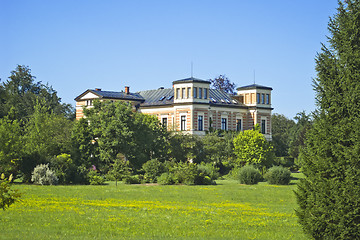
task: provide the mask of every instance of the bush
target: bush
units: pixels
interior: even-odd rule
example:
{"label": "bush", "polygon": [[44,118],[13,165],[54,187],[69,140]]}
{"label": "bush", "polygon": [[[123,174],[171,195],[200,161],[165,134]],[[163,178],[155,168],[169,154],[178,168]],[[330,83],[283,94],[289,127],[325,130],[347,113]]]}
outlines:
{"label": "bush", "polygon": [[158,176],[157,182],[162,185],[171,185],[175,184],[174,178],[173,178],[172,174],[171,174],[167,172],[163,173],[159,178]]}
{"label": "bush", "polygon": [[51,159],[50,160],[50,165],[51,167],[54,171],[58,179],[58,183],[60,184],[64,184],[75,183],[75,179],[77,168],[73,162],[70,155],[68,154],[63,153]]}
{"label": "bush", "polygon": [[100,175],[96,170],[90,170],[88,174],[88,178],[89,178],[90,185],[103,185],[105,183],[105,179],[101,176]]}
{"label": "bush", "polygon": [[144,177],[146,181],[151,182],[157,182],[157,178],[163,173],[166,172],[165,164],[156,159],[152,159],[143,164],[142,168],[145,172],[145,173]]}
{"label": "bush", "polygon": [[49,169],[48,164],[40,164],[35,167],[32,173],[32,175],[31,182],[32,180],[35,184],[48,185],[53,185],[57,184],[58,180],[57,176],[56,175],[53,171]]}
{"label": "bush", "polygon": [[263,179],[258,169],[256,169],[251,165],[246,165],[239,170],[238,174],[238,178],[242,184],[247,184],[249,185],[256,184]]}
{"label": "bush", "polygon": [[11,189],[11,187],[12,175],[10,175],[9,179],[6,179],[4,174],[1,174],[0,181],[0,208],[2,208],[4,210],[16,201],[22,195],[16,191],[19,191]]}
{"label": "bush", "polygon": [[286,185],[290,183],[291,177],[291,173],[288,169],[281,166],[275,166],[271,168],[270,168],[266,174],[265,173],[265,177],[266,181],[270,184],[281,185]]}
{"label": "bush", "polygon": [[206,176],[210,178],[211,180],[215,180],[218,179],[219,175],[219,168],[215,166],[211,163],[202,163],[198,165],[197,164],[197,169]]}
{"label": "bush", "polygon": [[125,177],[124,176],[123,180],[125,184],[140,184],[141,182],[141,177],[139,175],[135,175],[131,176],[129,175]]}

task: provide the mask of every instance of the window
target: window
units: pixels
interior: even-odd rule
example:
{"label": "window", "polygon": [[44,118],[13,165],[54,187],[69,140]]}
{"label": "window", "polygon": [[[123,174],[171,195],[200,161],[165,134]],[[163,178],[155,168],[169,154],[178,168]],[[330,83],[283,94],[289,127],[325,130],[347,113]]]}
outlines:
{"label": "window", "polygon": [[213,124],[212,120],[212,117],[210,117],[209,120],[209,128],[212,128],[212,122]]}
{"label": "window", "polygon": [[162,123],[163,127],[167,128],[167,118],[162,118]]}
{"label": "window", "polygon": [[266,120],[261,120],[261,133],[264,134],[266,133]]}
{"label": "window", "polygon": [[268,94],[266,94],[266,104],[270,104],[270,95]]}
{"label": "window", "polygon": [[260,104],[260,93],[257,93],[257,104]]}
{"label": "window", "polygon": [[204,99],[207,99],[207,94],[208,96],[207,92],[208,94],[208,89],[204,88]]}
{"label": "window", "polygon": [[180,97],[180,89],[178,88],[176,88],[176,99],[179,99]]}
{"label": "window", "polygon": [[227,119],[225,118],[221,118],[221,130],[227,130]]}
{"label": "window", "polygon": [[262,95],[261,98],[262,98],[261,101],[262,104],[265,104],[265,94],[260,94]]}
{"label": "window", "polygon": [[196,98],[197,98],[197,87],[194,87],[193,90],[193,97]]}
{"label": "window", "polygon": [[191,96],[191,89],[189,86],[187,89],[187,98],[190,98]]}
{"label": "window", "polygon": [[237,119],[236,125],[236,129],[237,131],[241,131],[242,130],[241,126],[242,124],[241,123],[241,119]]}
{"label": "window", "polygon": [[185,131],[186,129],[186,116],[181,116],[181,131]]}
{"label": "window", "polygon": [[92,106],[93,104],[93,100],[86,100],[86,105],[88,106]]}
{"label": "window", "polygon": [[185,88],[182,88],[182,96],[181,96],[183,100],[185,97]]}
{"label": "window", "polygon": [[198,131],[203,131],[203,116],[198,116]]}
{"label": "window", "polygon": [[202,88],[199,88],[199,97],[201,100],[202,96]]}

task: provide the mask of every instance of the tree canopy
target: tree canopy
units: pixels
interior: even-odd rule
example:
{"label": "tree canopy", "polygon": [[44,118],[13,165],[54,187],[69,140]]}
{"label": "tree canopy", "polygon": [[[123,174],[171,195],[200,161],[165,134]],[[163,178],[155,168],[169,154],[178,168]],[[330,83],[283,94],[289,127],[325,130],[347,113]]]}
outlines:
{"label": "tree canopy", "polygon": [[300,222],[307,234],[315,239],[357,239],[360,235],[360,149],[360,33],[360,0],[349,0],[347,1],[339,1],[339,5],[336,15],[330,19],[328,27],[330,34],[327,46],[323,45],[321,51],[316,57],[316,68],[317,76],[314,80],[314,86],[316,93],[317,110],[314,115],[314,122],[312,128],[308,131],[305,147],[303,151],[303,171],[306,177],[298,186],[296,193],[299,206],[297,213]]}
{"label": "tree canopy", "polygon": [[225,92],[230,94],[234,94],[235,92],[235,90],[236,84],[232,82],[224,75],[219,75],[219,76],[213,79],[210,79],[211,84],[211,88],[224,91]]}

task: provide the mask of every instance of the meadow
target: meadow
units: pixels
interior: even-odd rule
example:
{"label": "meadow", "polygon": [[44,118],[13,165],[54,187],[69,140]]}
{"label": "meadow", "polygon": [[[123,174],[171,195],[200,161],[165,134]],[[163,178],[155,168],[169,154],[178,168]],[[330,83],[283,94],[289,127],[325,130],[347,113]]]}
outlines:
{"label": "meadow", "polygon": [[0,212],[0,239],[267,239],[306,239],[297,220],[294,210],[296,206],[296,200],[293,191],[296,187],[296,178],[287,186],[275,186],[263,182],[256,185],[242,185],[232,180],[219,180],[215,186],[193,186],[177,185],[173,186],[151,185],[130,185],[120,184],[116,187],[114,182],[110,182],[106,185],[98,186],[45,186],[18,184],[13,186],[23,193],[20,201],[11,206],[8,210]]}

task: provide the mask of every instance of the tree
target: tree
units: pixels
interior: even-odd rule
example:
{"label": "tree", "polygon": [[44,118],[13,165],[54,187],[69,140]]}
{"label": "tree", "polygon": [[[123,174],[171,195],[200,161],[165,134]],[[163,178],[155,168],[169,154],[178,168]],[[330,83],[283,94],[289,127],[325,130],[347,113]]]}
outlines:
{"label": "tree", "polygon": [[308,133],[305,147],[303,151],[304,158],[303,167],[305,179],[301,180],[296,191],[297,200],[299,206],[296,212],[300,223],[307,234],[315,239],[359,239],[360,233],[360,119],[360,0],[349,0],[347,1],[339,1],[339,6],[336,14],[330,20],[328,27],[330,34],[327,48],[324,44],[321,51],[316,58],[316,68],[317,76],[314,80],[314,88],[316,92],[316,99],[317,109],[314,115],[314,123]]}
{"label": "tree", "polygon": [[57,95],[57,93],[51,86],[45,85],[40,82],[35,82],[36,77],[32,75],[29,67],[22,65],[18,65],[14,71],[12,71],[8,80],[0,85],[0,117],[7,115],[11,108],[15,108],[18,119],[26,120],[26,118],[32,114],[37,101],[43,101],[47,104],[49,111],[52,111],[56,114],[64,115],[69,118],[74,118],[74,110],[70,104],[62,104],[60,99]]}
{"label": "tree", "polygon": [[16,190],[11,189],[11,183],[13,178],[11,174],[8,179],[6,179],[5,174],[2,173],[0,177],[0,208],[2,208],[4,210],[14,203],[15,202],[20,198],[21,194]]}
{"label": "tree", "polygon": [[295,126],[295,122],[293,120],[289,119],[283,115],[275,113],[271,116],[272,138],[272,143],[274,147],[275,155],[278,157],[288,156],[289,154],[290,143],[291,131],[294,126]]}
{"label": "tree", "polygon": [[294,117],[296,124],[291,128],[290,135],[289,151],[289,155],[294,158],[298,158],[302,148],[304,147],[306,139],[306,134],[312,126],[312,117],[310,114],[306,114],[305,111],[303,111],[299,113]]}
{"label": "tree", "polygon": [[258,125],[252,130],[245,130],[244,132],[240,132],[234,140],[234,151],[237,157],[236,162],[238,166],[241,166],[250,164],[255,165],[258,167],[271,167],[274,159],[274,154],[272,145],[266,140],[264,136],[260,133]]}
{"label": "tree", "polygon": [[235,92],[235,90],[236,84],[232,82],[224,75],[219,75],[219,76],[213,79],[210,79],[211,84],[211,88],[224,91],[225,92],[230,94],[234,94]]}

